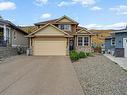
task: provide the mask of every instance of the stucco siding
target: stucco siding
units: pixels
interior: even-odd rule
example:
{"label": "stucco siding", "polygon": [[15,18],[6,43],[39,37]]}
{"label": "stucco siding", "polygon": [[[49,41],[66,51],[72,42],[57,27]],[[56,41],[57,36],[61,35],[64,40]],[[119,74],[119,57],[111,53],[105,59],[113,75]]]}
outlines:
{"label": "stucco siding", "polygon": [[65,18],[64,18],[59,21],[60,22],[71,22],[71,21]]}
{"label": "stucco siding", "polygon": [[116,34],[115,35],[116,40],[116,44],[115,48],[123,48],[123,38],[127,38],[127,33],[118,33]]}
{"label": "stucco siding", "polygon": [[34,35],[41,36],[47,36],[45,35],[50,36],[52,35],[53,36],[64,36],[65,34],[61,32],[57,29],[55,29],[55,28],[51,26],[47,26],[47,27],[42,30],[41,30]]}
{"label": "stucco siding", "polygon": [[24,37],[27,36],[23,33],[19,31],[12,29],[11,30],[12,35],[11,33],[12,36],[11,41],[12,39],[12,46],[14,47],[19,46],[24,47],[28,47],[28,38]]}

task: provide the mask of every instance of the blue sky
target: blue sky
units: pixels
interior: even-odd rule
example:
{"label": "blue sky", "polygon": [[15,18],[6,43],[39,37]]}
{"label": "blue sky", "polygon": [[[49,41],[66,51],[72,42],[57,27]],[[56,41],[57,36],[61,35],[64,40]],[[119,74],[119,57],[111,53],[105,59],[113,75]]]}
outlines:
{"label": "blue sky", "polygon": [[112,29],[124,28],[127,23],[127,0],[0,0],[0,15],[5,19],[7,19],[11,21],[17,25],[33,25],[34,23],[46,20],[51,19],[57,18],[62,16],[65,15],[69,16],[75,20],[80,23],[80,25],[84,26],[88,28],[105,29],[109,29],[114,28]]}

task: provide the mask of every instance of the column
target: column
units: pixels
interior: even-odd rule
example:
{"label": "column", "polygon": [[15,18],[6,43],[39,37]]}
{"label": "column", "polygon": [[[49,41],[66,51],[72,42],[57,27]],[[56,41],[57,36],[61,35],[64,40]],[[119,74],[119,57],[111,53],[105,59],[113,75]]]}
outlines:
{"label": "column", "polygon": [[4,25],[4,41],[8,40],[6,39],[7,37],[6,33],[7,33],[6,29],[6,25]]}

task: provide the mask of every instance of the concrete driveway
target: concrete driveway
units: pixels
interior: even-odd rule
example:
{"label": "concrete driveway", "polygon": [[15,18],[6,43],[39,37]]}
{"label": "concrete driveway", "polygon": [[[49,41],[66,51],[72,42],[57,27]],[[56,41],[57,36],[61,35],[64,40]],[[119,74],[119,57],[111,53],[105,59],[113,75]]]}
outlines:
{"label": "concrete driveway", "polygon": [[124,69],[127,70],[127,58],[123,57],[115,57],[109,54],[104,54],[104,56],[105,56],[111,60],[119,65]]}
{"label": "concrete driveway", "polygon": [[0,95],[84,95],[81,87],[78,80],[75,72],[69,58],[65,56],[47,57],[36,57],[30,56],[32,57],[22,56],[15,56],[17,57],[12,57],[6,60],[0,64]]}

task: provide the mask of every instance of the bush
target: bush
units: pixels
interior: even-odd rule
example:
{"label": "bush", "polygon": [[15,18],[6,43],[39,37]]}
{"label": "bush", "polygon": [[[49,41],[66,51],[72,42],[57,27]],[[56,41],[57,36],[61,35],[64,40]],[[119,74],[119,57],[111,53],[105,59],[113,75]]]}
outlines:
{"label": "bush", "polygon": [[73,50],[70,52],[70,56],[71,60],[75,61],[79,59],[79,55],[77,51]]}
{"label": "bush", "polygon": [[86,58],[87,57],[86,53],[81,51],[79,54],[79,58]]}
{"label": "bush", "polygon": [[85,53],[87,54],[85,55],[90,56],[90,53],[88,52]]}

